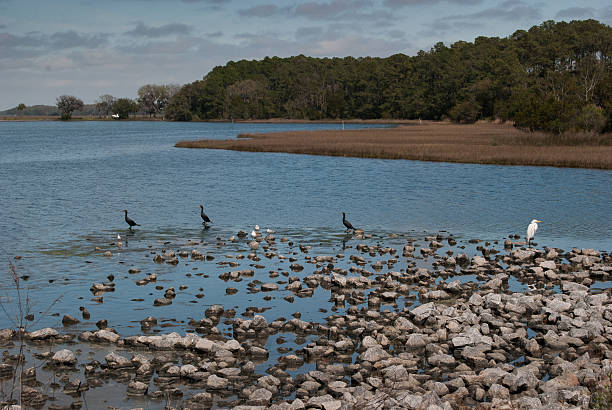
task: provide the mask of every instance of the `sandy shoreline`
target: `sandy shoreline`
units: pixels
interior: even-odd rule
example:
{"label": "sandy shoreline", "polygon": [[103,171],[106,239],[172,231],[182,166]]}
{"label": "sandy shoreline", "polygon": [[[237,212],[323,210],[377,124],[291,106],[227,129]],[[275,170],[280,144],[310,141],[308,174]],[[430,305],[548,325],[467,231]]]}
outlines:
{"label": "sandy shoreline", "polygon": [[[511,125],[484,122],[470,125],[424,122],[420,125],[418,121],[405,126],[372,129],[344,130],[299,131],[242,135],[233,140],[214,140],[180,141],[174,146],[182,148],[201,148],[259,152],[271,152],[367,158],[419,160],[424,161],[508,165],[546,166],[601,169],[612,169],[612,145],[576,145],[576,141],[566,142],[563,136],[557,145],[553,136],[526,132],[516,129]],[[596,141],[608,144],[609,136],[600,136]],[[585,142],[593,144],[593,136]]]}

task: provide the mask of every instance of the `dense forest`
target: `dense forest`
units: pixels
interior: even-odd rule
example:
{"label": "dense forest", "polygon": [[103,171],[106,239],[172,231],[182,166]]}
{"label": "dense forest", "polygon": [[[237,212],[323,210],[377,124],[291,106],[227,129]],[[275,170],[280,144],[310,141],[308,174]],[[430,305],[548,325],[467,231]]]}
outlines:
{"label": "dense forest", "polygon": [[436,120],[448,118],[458,122],[473,122],[479,119],[513,120],[517,127],[534,130],[544,130],[560,133],[570,130],[600,131],[609,130],[612,125],[612,76],[611,72],[612,28],[595,20],[566,22],[547,21],[526,31],[520,30],[506,38],[477,37],[474,42],[458,41],[449,46],[439,43],[428,51],[421,51],[415,56],[398,54],[385,58],[310,58],[302,55],[288,58],[267,57],[262,60],[229,62],[224,66],[217,66],[201,80],[185,85],[168,102],[163,114],[169,120],[257,119],[280,118],[303,119],[427,119]]}

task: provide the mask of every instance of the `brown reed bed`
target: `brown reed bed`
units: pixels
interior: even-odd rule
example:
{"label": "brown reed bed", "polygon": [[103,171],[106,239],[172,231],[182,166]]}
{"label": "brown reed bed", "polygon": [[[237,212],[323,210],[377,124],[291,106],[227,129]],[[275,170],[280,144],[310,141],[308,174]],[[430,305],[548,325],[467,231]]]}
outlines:
{"label": "brown reed bed", "polygon": [[402,159],[427,161],[489,164],[546,166],[603,169],[612,169],[612,139],[609,133],[603,136],[577,135],[553,136],[541,133],[530,133],[516,129],[510,124],[483,122],[467,125],[439,122],[423,122],[422,124],[404,125],[393,128],[383,128],[352,130],[302,131],[240,135],[236,140],[215,140],[179,141],[175,147],[219,149],[256,152],[277,152],[318,155],[389,159]]}

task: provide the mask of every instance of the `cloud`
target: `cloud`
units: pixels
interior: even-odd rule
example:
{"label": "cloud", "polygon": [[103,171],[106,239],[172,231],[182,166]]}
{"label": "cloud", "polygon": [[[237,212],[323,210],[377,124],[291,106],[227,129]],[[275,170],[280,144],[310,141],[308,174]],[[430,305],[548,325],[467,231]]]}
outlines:
{"label": "cloud", "polygon": [[560,10],[556,15],[556,19],[575,18],[593,17],[595,13],[594,9],[590,7],[571,7],[564,9]]}
{"label": "cloud", "polygon": [[254,6],[247,9],[243,9],[238,12],[240,15],[248,17],[269,17],[274,15],[281,14],[282,12],[288,10],[279,7],[273,4],[264,4],[262,5]]}
{"label": "cloud", "polygon": [[324,30],[320,27],[301,27],[296,30],[295,35],[296,39],[309,38],[318,38],[322,35],[323,31]]}
{"label": "cloud", "polygon": [[392,38],[396,39],[403,38],[405,37],[405,33],[403,31],[399,30],[390,30],[389,32],[389,36]]}
{"label": "cloud", "polygon": [[109,35],[105,33],[89,34],[81,34],[71,30],[72,31],[56,32],[48,37],[50,47],[54,49],[64,49],[80,47],[89,48],[96,48],[107,44]]}
{"label": "cloud", "polygon": [[372,5],[371,1],[367,0],[333,0],[329,2],[308,2],[297,5],[295,9],[294,14],[299,17],[303,17],[316,20],[325,19],[332,19],[339,18],[345,15],[350,15],[355,11]]}
{"label": "cloud", "polygon": [[189,34],[194,29],[190,26],[182,23],[171,23],[160,26],[148,26],[139,21],[137,26],[124,34],[134,37],[141,37],[158,38],[176,34],[183,35]]}
{"label": "cloud", "polygon": [[[430,5],[435,4],[440,2],[440,0],[384,0],[383,3],[386,7],[397,8],[409,6],[413,6]],[[482,3],[482,0],[446,0],[447,2],[462,5],[476,5]]]}
{"label": "cloud", "polygon": [[0,29],[6,29],[7,27],[8,26],[4,24],[0,24]]}
{"label": "cloud", "polygon": [[[443,18],[447,20],[468,20],[477,21],[481,19],[485,21],[490,19],[508,21],[514,21],[523,19],[538,20],[542,18],[542,15],[539,8],[527,5],[522,2],[512,2],[508,1],[498,7],[487,8],[477,12],[467,14],[451,15]],[[510,3],[514,4],[508,7],[509,2]]]}
{"label": "cloud", "polygon": [[607,6],[601,10],[600,15],[602,20],[612,20],[612,6]]}
{"label": "cloud", "polygon": [[221,4],[228,3],[231,1],[229,0],[182,0],[182,2],[187,3],[206,3],[216,5]]}

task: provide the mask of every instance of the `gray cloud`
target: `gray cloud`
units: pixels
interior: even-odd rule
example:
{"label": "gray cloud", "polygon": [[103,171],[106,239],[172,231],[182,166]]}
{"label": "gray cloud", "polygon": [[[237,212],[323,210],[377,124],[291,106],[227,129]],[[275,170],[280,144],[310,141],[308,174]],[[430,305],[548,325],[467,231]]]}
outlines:
{"label": "gray cloud", "polygon": [[439,2],[439,0],[384,0],[383,3],[386,6],[392,8],[398,8],[400,7],[411,6],[429,4],[435,4]]}
{"label": "gray cloud", "polygon": [[[395,8],[409,6],[430,5],[435,4],[440,2],[440,0],[384,0],[383,3],[386,7]],[[482,3],[482,0],[446,0],[447,2],[462,5],[476,5]]]}
{"label": "gray cloud", "polygon": [[537,20],[543,18],[539,8],[527,5],[521,2],[517,2],[513,7],[505,7],[503,6],[484,9],[478,12],[460,15],[451,15],[443,18],[450,20],[473,20],[484,19],[507,20],[527,19],[532,20]]}
{"label": "gray cloud", "polygon": [[358,21],[369,23],[384,20],[389,20],[394,19],[394,15],[390,12],[386,10],[379,10],[372,8],[373,4],[371,0],[333,0],[329,2],[308,2],[300,4],[294,7],[280,7],[273,4],[266,4],[255,6],[246,9],[238,10],[240,15],[248,17],[259,17],[263,18],[278,15],[285,15],[293,17],[304,18],[317,21],[324,20]]}
{"label": "gray cloud", "polygon": [[399,30],[390,30],[389,32],[389,36],[392,38],[398,39],[403,38],[405,37],[405,33],[403,31]]}
{"label": "gray cloud", "polygon": [[160,26],[147,26],[140,21],[135,28],[125,33],[127,35],[135,37],[143,37],[156,38],[163,37],[176,34],[185,35],[189,34],[193,29],[191,26],[181,23],[171,23]]}
{"label": "gray cloud", "polygon": [[30,32],[23,35],[15,35],[8,33],[0,33],[0,55],[7,57],[31,57],[47,53],[51,50],[61,50],[77,48],[87,48],[94,49],[108,44],[109,34],[104,33],[90,34],[83,34],[72,31],[66,31],[64,32],[57,32],[50,35],[46,35],[39,32]]}
{"label": "gray cloud", "polygon": [[590,7],[569,7],[571,8],[562,9],[556,14],[556,18],[560,19],[567,18],[576,18],[593,17],[595,13],[594,9]]}
{"label": "gray cloud", "polygon": [[608,6],[604,8],[603,8],[600,13],[601,18],[605,20],[612,20],[612,6]]}
{"label": "gray cloud", "polygon": [[355,14],[355,11],[372,5],[371,1],[367,0],[333,0],[329,2],[308,2],[297,5],[294,12],[296,16],[303,17],[316,20],[341,18],[348,15]]}
{"label": "gray cloud", "polygon": [[309,38],[317,38],[321,36],[324,30],[320,27],[301,27],[296,30],[296,31],[295,35],[296,39]]}
{"label": "gray cloud", "polygon": [[227,3],[228,3],[232,0],[182,0],[182,2],[187,3],[206,3],[216,5]]}
{"label": "gray cloud", "polygon": [[105,33],[89,34],[81,34],[71,30],[72,31],[58,32],[53,34],[48,37],[49,46],[54,49],[64,49],[81,47],[90,48],[96,48],[107,44],[109,35]]}
{"label": "gray cloud", "polygon": [[8,27],[4,24],[0,24],[0,29],[5,29]]}
{"label": "gray cloud", "polygon": [[274,15],[281,14],[288,9],[281,8],[273,4],[264,4],[262,5],[255,6],[245,9],[239,10],[239,14],[243,16],[252,17],[269,17]]}

